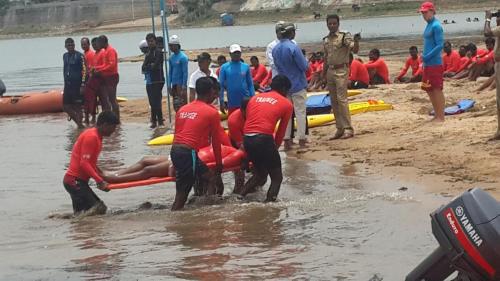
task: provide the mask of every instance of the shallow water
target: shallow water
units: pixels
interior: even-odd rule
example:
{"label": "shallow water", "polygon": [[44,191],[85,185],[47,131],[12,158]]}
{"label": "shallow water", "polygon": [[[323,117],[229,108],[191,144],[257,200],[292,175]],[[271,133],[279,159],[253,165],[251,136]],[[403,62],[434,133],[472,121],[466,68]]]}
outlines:
{"label": "shallow water", "polygon": [[[0,77],[5,83],[10,93],[20,93],[30,91],[39,91],[61,88],[63,84],[62,67],[62,56],[65,51],[64,46],[65,37],[45,37],[38,38],[7,40],[0,40]],[[274,24],[261,24],[250,26],[218,27],[171,30],[169,34],[176,34],[180,36],[183,49],[189,50],[206,48],[225,47],[235,43],[245,46],[265,46],[275,38]],[[420,37],[426,24],[417,13],[415,16],[405,16],[342,20],[340,28],[353,32],[362,32],[363,38],[410,37]],[[484,12],[469,12],[466,13],[438,14],[439,20],[455,20],[457,24],[444,25],[445,36],[455,36],[461,34],[482,34]],[[144,79],[140,71],[140,63],[123,63],[119,65],[120,81],[118,88],[119,95],[129,98],[145,97]],[[146,31],[136,32],[112,33],[108,34],[110,42],[117,50],[120,57],[139,55],[138,43],[145,37]],[[300,43],[318,42],[329,32],[323,20],[314,22],[298,23],[299,28],[296,40]],[[482,22],[464,22],[467,17],[479,17]],[[191,72],[195,70],[197,66],[193,63],[191,67]],[[81,35],[75,35],[74,39],[79,39]],[[215,62],[217,54],[212,54]],[[90,37],[94,35],[84,34]]]}
{"label": "shallow water", "polygon": [[[174,197],[174,184],[168,184],[97,193],[110,209],[107,215],[75,219],[48,219],[51,214],[63,214],[71,212],[71,202],[61,183],[69,159],[70,149],[78,133],[62,114],[42,117],[28,117],[0,118],[0,134],[2,138],[0,169],[2,173],[0,180],[0,280],[169,280],[173,279],[232,280],[367,280],[376,274],[387,280],[403,280],[404,276],[437,245],[431,233],[428,214],[449,199],[422,193],[417,186],[385,179],[380,176],[369,175],[364,171],[352,166],[344,166],[327,162],[306,162],[283,157],[285,178],[277,204],[258,203],[266,194],[262,191],[242,202],[230,196],[213,205],[198,201],[181,212],[171,213],[168,208]],[[124,124],[116,134],[106,140],[101,158],[101,165],[107,169],[117,169],[133,163],[145,155],[168,153],[168,147],[150,148],[144,144],[156,133],[139,124]],[[150,202],[154,205],[165,205],[167,209],[137,210],[143,202]],[[227,195],[231,192],[232,175],[225,177]],[[403,185],[410,189],[404,192],[397,191]]]}

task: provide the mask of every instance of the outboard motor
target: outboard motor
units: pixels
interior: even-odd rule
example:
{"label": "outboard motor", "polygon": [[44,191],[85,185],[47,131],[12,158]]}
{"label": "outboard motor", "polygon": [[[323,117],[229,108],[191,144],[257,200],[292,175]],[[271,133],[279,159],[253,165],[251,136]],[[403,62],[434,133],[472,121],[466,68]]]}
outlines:
{"label": "outboard motor", "polygon": [[468,191],[456,198],[450,203],[431,213],[432,232],[438,241],[440,246],[422,262],[406,277],[405,281],[443,281],[453,273],[458,272],[457,281],[500,281],[500,203],[483,190],[475,188]]}

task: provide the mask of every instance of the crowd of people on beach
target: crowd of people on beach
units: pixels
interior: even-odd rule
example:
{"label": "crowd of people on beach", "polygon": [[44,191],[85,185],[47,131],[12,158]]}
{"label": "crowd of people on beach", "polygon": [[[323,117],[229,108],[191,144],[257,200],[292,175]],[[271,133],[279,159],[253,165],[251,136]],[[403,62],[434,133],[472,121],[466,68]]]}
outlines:
{"label": "crowd of people on beach", "polygon": [[[78,116],[71,111],[79,102],[77,93],[84,92],[85,112],[95,117],[95,98],[99,97],[103,111],[97,119],[96,126],[83,132],[74,145],[70,166],[64,178],[64,184],[72,199],[75,213],[85,211],[98,204],[105,212],[105,206],[88,185],[89,178],[96,180],[98,189],[109,192],[108,183],[128,182],[156,177],[175,177],[176,195],[171,210],[178,210],[184,207],[192,188],[197,196],[222,194],[224,189],[220,175],[224,168],[225,146],[246,152],[245,168],[234,170],[235,183],[234,192],[243,197],[265,184],[269,175],[271,183],[267,193],[266,203],[277,199],[283,177],[279,149],[282,143],[285,151],[293,149],[294,125],[299,147],[308,147],[306,105],[307,91],[328,90],[331,101],[332,111],[335,117],[336,131],[329,140],[348,139],[354,136],[347,96],[348,89],[363,89],[379,84],[420,82],[423,90],[427,92],[435,112],[432,122],[444,122],[444,104],[443,83],[445,78],[474,80],[481,76],[494,77],[486,81],[500,81],[500,20],[497,15],[497,28],[490,28],[492,14],[487,11],[484,32],[487,37],[485,41],[487,50],[481,50],[471,43],[453,51],[451,42],[445,41],[443,29],[435,14],[436,10],[432,2],[424,2],[419,10],[427,24],[423,37],[424,48],[421,54],[416,46],[409,47],[409,55],[400,73],[391,82],[388,68],[378,49],[369,50],[369,60],[365,63],[354,56],[360,49],[361,35],[340,31],[340,18],[336,15],[328,15],[325,22],[330,33],[322,39],[323,50],[311,54],[307,60],[305,52],[295,40],[297,29],[295,23],[280,21],[275,25],[276,37],[266,48],[267,69],[254,55],[248,64],[242,60],[242,48],[236,43],[229,47],[229,62],[223,54],[217,57],[218,69],[211,70],[212,56],[205,51],[197,56],[198,69],[188,75],[188,56],[182,51],[180,38],[176,35],[169,37],[168,46],[171,54],[168,60],[168,76],[165,80],[163,67],[164,61],[163,39],[148,33],[139,46],[144,55],[141,71],[144,76],[151,112],[150,127],[164,126],[162,107],[162,91],[166,81],[176,114],[174,139],[169,157],[146,157],[131,167],[113,174],[102,172],[96,163],[102,144],[102,137],[109,136],[120,122],[116,101],[116,86],[118,79],[116,51],[109,45],[105,36],[92,39],[93,53],[89,48],[89,40],[82,37],[81,44],[85,54],[78,53],[71,38],[65,40],[68,53],[64,55],[65,91],[65,110],[78,125]],[[197,153],[204,147],[211,147],[214,165],[209,169]],[[227,115],[228,134],[224,131],[220,119],[221,114]],[[252,175],[245,183],[245,171],[251,171]],[[500,111],[500,91],[497,87],[497,102]],[[500,116],[499,112],[499,130],[493,139],[500,139]],[[406,76],[411,67],[411,75]]]}

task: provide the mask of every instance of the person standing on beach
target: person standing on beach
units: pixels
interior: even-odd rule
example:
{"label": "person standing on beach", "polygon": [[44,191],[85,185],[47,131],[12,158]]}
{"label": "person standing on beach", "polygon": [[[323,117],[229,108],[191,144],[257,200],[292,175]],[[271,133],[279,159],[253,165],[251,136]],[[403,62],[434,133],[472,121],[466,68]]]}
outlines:
{"label": "person standing on beach", "polygon": [[[90,73],[91,72],[87,71],[86,83],[85,87],[84,96],[84,110],[85,116],[84,121],[86,125],[90,125],[90,116],[92,116],[92,123],[95,123],[96,114],[97,98],[96,93],[88,86],[90,79]],[[82,37],[80,43],[81,43],[81,47],[84,53],[86,68],[88,71],[94,67],[95,56],[95,52],[90,49],[90,40],[86,37]]]}
{"label": "person standing on beach", "polygon": [[497,112],[497,119],[498,125],[496,134],[490,140],[500,140],[500,15],[498,11],[496,14],[496,22],[497,26],[495,28],[491,28],[490,24],[492,16],[491,11],[486,11],[486,17],[484,29],[484,36],[492,36],[496,37],[494,50],[494,54],[495,66],[494,64],[495,72],[494,74],[496,83],[496,90]]}
{"label": "person standing on beach", "polygon": [[217,76],[214,71],[213,72],[210,68],[211,61],[212,62],[210,54],[206,52],[202,52],[197,58],[198,66],[199,68],[191,74],[188,85],[189,89],[189,101],[191,101],[195,100],[196,96],[196,89],[195,91],[196,82],[199,78],[206,77],[212,77],[217,78]]}
{"label": "person standing on beach", "polygon": [[92,190],[89,185],[89,179],[92,178],[97,182],[97,188],[108,193],[107,183],[103,179],[103,173],[97,165],[97,161],[102,148],[102,141],[103,137],[108,137],[114,132],[119,121],[115,115],[109,111],[105,111],[98,115],[96,127],[85,130],[78,138],[73,147],[71,154],[70,163],[63,180],[63,184],[66,190],[71,196],[74,213],[76,215],[94,209],[95,213],[100,214],[104,214],[107,208],[103,202]]}
{"label": "person standing on beach", "polygon": [[[285,21],[278,21],[275,26],[276,38],[266,46],[266,56],[267,62],[271,69],[270,71],[271,73],[271,78],[277,75],[277,70],[275,66],[273,57],[272,52],[275,46],[280,42],[281,36],[281,30],[283,26],[284,22]],[[269,83],[271,82],[270,80]]]}
{"label": "person standing on beach", "polygon": [[[297,122],[297,134],[299,141],[299,147],[306,147],[306,108],[305,104],[306,98],[306,90],[308,86],[305,74],[309,67],[308,62],[304,56],[300,47],[292,41],[295,37],[296,33],[296,27],[294,23],[283,23],[281,31],[281,39],[272,52],[274,62],[278,75],[285,75],[291,82],[291,87],[287,97],[293,104]],[[284,150],[290,150],[293,143],[291,138],[292,132],[292,127],[293,119],[288,124],[285,135],[284,142]]]}
{"label": "person standing on beach", "polygon": [[146,79],[146,88],[151,111],[150,120],[151,123],[150,128],[155,128],[158,126],[163,127],[164,125],[162,109],[162,92],[165,82],[163,67],[164,58],[161,50],[157,48],[157,38],[153,33],[149,33],[146,37],[148,47],[148,51],[144,59],[142,67],[142,71],[145,75]]}
{"label": "person standing on beach", "polygon": [[443,92],[443,65],[441,53],[444,45],[444,38],[443,29],[439,20],[435,16],[435,8],[432,2],[424,2],[421,6],[420,11],[424,19],[427,23],[423,36],[424,42],[424,47],[422,56],[423,66],[422,89],[427,92],[431,101],[435,114],[435,115],[431,122],[444,122],[445,118],[444,112],[445,102],[445,98]]}
{"label": "person standing on beach", "polygon": [[249,65],[241,61],[241,56],[242,52],[241,47],[237,44],[232,44],[229,49],[231,58],[231,61],[224,64],[221,68],[219,77],[220,91],[219,103],[221,112],[225,112],[226,110],[224,102],[224,95],[226,89],[227,91],[227,107],[228,115],[240,108],[243,97],[252,97],[255,93],[251,72]]}
{"label": "person standing on beach", "polygon": [[170,94],[173,98],[173,106],[176,113],[181,107],[187,103],[187,91],[188,69],[188,58],[182,50],[181,52],[181,47],[179,37],[176,35],[172,35],[169,40],[169,48],[172,53],[169,59],[169,83],[170,87],[168,90]]}
{"label": "person standing on beach", "polygon": [[361,37],[358,33],[352,37],[350,33],[339,31],[340,20],[338,15],[334,14],[327,16],[327,26],[329,30],[329,35],[323,38],[324,54],[324,63],[322,79],[327,85],[330,96],[333,113],[335,117],[337,130],[331,140],[336,139],[346,139],[354,136],[354,130],[351,124],[351,118],[348,105],[347,94],[350,67],[349,64],[351,52],[356,54],[359,50],[359,42]]}
{"label": "person standing on beach", "polygon": [[75,50],[75,41],[71,38],[67,38],[65,41],[65,46],[67,51],[63,56],[64,67],[63,68],[64,80],[63,103],[63,109],[77,125],[79,129],[84,128],[83,123],[82,107],[83,101],[83,94],[85,87],[86,70],[85,59],[83,54]]}
{"label": "person standing on beach", "polygon": [[118,65],[118,56],[116,51],[108,42],[108,38],[104,35],[98,36],[98,43],[101,49],[99,56],[101,56],[102,62],[100,65],[96,65],[94,73],[98,75],[102,78],[102,87],[99,89],[107,94],[101,95],[108,101],[102,101],[101,99],[101,104],[103,111],[107,111],[111,110],[116,116],[120,120],[119,106],[117,102],[117,86],[119,82]]}

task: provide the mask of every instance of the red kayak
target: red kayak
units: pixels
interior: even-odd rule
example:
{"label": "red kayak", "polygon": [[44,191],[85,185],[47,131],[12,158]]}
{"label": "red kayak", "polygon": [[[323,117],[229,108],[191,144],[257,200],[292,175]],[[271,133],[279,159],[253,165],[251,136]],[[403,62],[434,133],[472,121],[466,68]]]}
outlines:
{"label": "red kayak", "polygon": [[0,115],[34,114],[62,112],[63,106],[63,96],[61,90],[49,90],[51,91],[39,92],[29,92],[21,95],[0,97]]}

